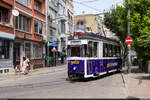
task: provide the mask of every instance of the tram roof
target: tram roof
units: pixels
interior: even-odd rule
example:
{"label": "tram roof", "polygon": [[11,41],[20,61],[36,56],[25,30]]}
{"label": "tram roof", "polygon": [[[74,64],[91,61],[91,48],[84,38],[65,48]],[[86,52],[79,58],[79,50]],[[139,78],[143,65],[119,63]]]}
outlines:
{"label": "tram roof", "polygon": [[88,39],[95,40],[104,41],[108,41],[118,43],[120,42],[114,39],[112,39],[102,36],[92,33],[89,33],[87,32],[81,35],[80,34],[72,36],[69,37],[68,40],[78,40],[73,38],[76,36],[78,36],[78,39]]}

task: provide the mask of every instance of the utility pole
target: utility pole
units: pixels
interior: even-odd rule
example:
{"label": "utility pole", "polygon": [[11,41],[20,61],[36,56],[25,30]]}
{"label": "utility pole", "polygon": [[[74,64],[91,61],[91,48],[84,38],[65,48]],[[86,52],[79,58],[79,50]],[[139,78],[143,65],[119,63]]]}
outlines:
{"label": "utility pole", "polygon": [[[131,56],[130,51],[131,51],[129,47],[128,50],[128,62],[127,67],[128,65],[128,70],[127,70],[129,74],[131,71],[131,59],[130,54]],[[127,30],[128,28],[128,37],[130,37],[130,19],[128,19]],[[130,16],[130,8],[129,4],[130,0],[127,0],[127,4],[128,12],[128,16]]]}

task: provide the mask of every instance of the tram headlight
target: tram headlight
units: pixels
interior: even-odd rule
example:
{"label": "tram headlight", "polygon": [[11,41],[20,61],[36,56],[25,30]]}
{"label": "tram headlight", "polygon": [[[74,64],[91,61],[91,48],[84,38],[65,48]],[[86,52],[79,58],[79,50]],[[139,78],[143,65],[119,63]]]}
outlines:
{"label": "tram headlight", "polygon": [[76,67],[73,67],[73,70],[76,70]]}

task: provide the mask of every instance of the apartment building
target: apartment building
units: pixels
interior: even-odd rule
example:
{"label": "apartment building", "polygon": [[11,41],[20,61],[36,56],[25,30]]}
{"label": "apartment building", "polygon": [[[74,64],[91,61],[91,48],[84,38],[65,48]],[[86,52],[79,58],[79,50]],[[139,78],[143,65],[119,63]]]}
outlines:
{"label": "apartment building", "polygon": [[[45,26],[46,28],[46,0],[1,0],[0,3],[0,50],[0,68],[5,69],[0,71],[3,73],[10,71],[16,64],[17,61],[22,67],[23,56],[28,56],[31,60],[32,64],[34,67],[34,68],[38,67],[42,67],[44,65],[45,57],[44,59],[45,53],[46,31]],[[16,9],[19,13],[19,15],[15,17],[15,16],[12,15],[12,10]]]}
{"label": "apartment building", "polygon": [[[59,42],[58,37],[58,20],[57,22],[58,14],[58,9],[59,11],[58,6],[59,0],[47,0],[47,4],[46,2],[47,6],[46,5],[47,9],[47,15],[46,13],[47,17],[46,16],[47,23],[46,27],[47,33],[47,38],[46,53],[46,66],[56,66],[56,64],[58,60],[57,61],[58,57],[57,58],[58,54],[58,46]],[[54,50],[56,52],[53,52],[53,48]]]}
{"label": "apartment building", "polygon": [[81,31],[79,32],[89,31],[90,32],[91,31],[95,33],[96,34],[97,34],[103,35],[104,34],[103,27],[102,18],[97,14],[81,14],[83,15],[78,15],[74,17],[74,20],[75,28],[74,28],[76,32]]}
{"label": "apartment building", "polygon": [[59,42],[58,47],[58,53],[59,51],[58,59],[60,63],[60,64],[64,64],[65,62],[66,56],[65,58],[66,54],[66,23],[67,19],[66,12],[66,0],[59,0],[58,7],[59,8],[58,13],[58,38]]}
{"label": "apartment building", "polygon": [[73,24],[74,18],[74,9],[73,0],[66,0],[66,14],[67,18],[66,25],[66,56],[68,54],[67,50],[68,46],[67,48],[68,42],[68,37],[71,35],[73,35],[74,29],[74,22]]}

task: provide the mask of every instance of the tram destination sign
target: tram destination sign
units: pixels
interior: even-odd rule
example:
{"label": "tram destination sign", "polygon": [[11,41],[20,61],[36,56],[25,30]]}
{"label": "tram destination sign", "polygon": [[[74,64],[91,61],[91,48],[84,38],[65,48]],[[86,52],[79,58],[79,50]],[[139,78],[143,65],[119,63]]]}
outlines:
{"label": "tram destination sign", "polygon": [[81,41],[71,41],[71,45],[81,45]]}

